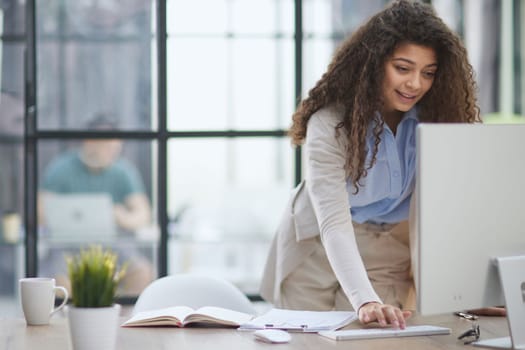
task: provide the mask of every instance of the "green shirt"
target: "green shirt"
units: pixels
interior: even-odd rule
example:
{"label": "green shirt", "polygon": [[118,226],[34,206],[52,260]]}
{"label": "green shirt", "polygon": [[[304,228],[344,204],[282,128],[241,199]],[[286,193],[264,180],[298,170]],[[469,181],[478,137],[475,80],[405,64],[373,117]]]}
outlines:
{"label": "green shirt", "polygon": [[112,197],[114,203],[123,203],[126,197],[132,194],[145,192],[144,185],[136,168],[129,162],[123,159],[118,159],[110,166],[100,171],[93,172],[81,161],[78,151],[73,151],[65,154],[54,160],[49,166],[44,175],[42,183],[43,189],[51,192],[67,194],[68,193],[95,193],[100,192],[109,193]]}

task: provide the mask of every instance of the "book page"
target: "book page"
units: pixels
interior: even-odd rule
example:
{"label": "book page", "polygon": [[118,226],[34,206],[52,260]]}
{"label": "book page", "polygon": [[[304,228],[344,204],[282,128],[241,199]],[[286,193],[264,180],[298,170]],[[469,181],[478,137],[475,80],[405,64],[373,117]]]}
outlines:
{"label": "book page", "polygon": [[184,306],[177,306],[173,307],[153,310],[140,312],[133,316],[129,320],[122,324],[122,326],[133,326],[162,325],[181,326],[184,319],[190,314],[194,311],[192,308]]}
{"label": "book page", "polygon": [[209,323],[214,323],[233,326],[238,326],[242,324],[247,322],[253,318],[253,315],[224,308],[209,306],[205,306],[207,307],[202,307],[194,311],[192,314],[188,315],[184,321],[184,324],[192,323],[196,322]]}

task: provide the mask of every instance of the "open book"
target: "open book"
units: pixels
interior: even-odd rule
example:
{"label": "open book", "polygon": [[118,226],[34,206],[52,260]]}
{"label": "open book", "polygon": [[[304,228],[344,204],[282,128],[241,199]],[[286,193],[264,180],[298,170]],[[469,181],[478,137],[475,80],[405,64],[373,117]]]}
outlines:
{"label": "open book", "polygon": [[202,307],[196,310],[186,306],[172,307],[148,311],[139,312],[121,325],[124,327],[163,326],[183,327],[190,324],[197,324],[221,326],[236,327],[247,322],[253,318],[253,315],[223,308],[210,306]]}

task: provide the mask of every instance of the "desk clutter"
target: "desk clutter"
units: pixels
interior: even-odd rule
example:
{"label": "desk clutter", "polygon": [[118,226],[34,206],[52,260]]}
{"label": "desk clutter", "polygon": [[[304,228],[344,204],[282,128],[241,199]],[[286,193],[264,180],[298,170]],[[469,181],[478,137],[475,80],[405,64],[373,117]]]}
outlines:
{"label": "desk clutter", "polygon": [[[410,320],[410,326],[421,325],[433,325],[451,328],[451,335],[412,336],[401,339],[394,337],[385,337],[369,340],[341,341],[333,340],[315,333],[296,332],[288,331],[291,341],[284,343],[272,342],[254,334],[259,330],[249,331],[239,331],[235,328],[229,327],[202,326],[198,325],[181,328],[171,326],[163,327],[118,327],[118,334],[116,348],[120,350],[159,349],[183,349],[221,350],[238,349],[264,350],[273,345],[279,345],[279,349],[294,350],[316,349],[341,350],[354,346],[362,350],[402,348],[406,350],[417,350],[431,348],[435,350],[464,350],[468,348],[457,338],[471,323],[450,313],[430,316],[414,315]],[[56,317],[52,317],[48,326],[28,326],[22,317],[0,317],[0,348],[23,350],[42,349],[40,350],[72,349],[68,321],[67,313],[59,313]],[[508,335],[508,325],[505,317],[480,317],[476,322],[480,328],[481,335],[480,339],[504,336]],[[373,324],[364,327],[357,321],[337,331],[343,332],[352,329],[369,329]],[[119,325],[130,318],[131,314],[119,317]],[[271,338],[266,331],[266,338]]]}
{"label": "desk clutter", "polygon": [[383,338],[417,336],[442,335],[451,333],[450,328],[427,325],[408,326],[404,329],[382,328],[339,329],[357,320],[357,313],[349,311],[313,311],[280,309],[274,308],[258,316],[219,307],[206,306],[195,310],[186,306],[178,306],[161,309],[139,312],[120,326],[125,327],[171,326],[176,327],[192,326],[197,327],[229,327],[236,328],[240,331],[254,331],[255,340],[271,343],[285,343],[291,341],[291,335],[287,332],[317,333],[321,336],[335,340],[349,340]]}
{"label": "desk clutter", "polygon": [[122,327],[171,326],[176,327],[184,327],[189,325],[198,326],[215,326],[234,327],[240,330],[279,329],[283,330],[314,333],[323,330],[337,329],[349,324],[358,318],[356,313],[347,311],[304,311],[300,310],[272,309],[258,316],[219,307],[207,306],[195,310],[186,306],[176,306],[161,309],[139,312],[122,324]]}

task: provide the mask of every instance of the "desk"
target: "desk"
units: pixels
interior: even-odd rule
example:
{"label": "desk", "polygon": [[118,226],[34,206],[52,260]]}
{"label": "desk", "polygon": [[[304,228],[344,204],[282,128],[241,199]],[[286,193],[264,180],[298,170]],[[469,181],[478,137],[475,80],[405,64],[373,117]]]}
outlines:
{"label": "desk", "polygon": [[[234,329],[200,328],[159,328],[119,328],[117,346],[118,350],[149,349],[208,349],[212,350],[241,349],[245,350],[256,349],[269,349],[269,344],[262,343],[254,340],[252,332],[238,331]],[[421,317],[417,316],[410,319],[410,324],[429,324],[450,327],[453,332],[449,335],[444,335],[351,341],[335,341],[313,334],[292,333],[291,343],[275,345],[279,350],[295,350],[344,349],[401,349],[405,350],[416,349],[472,349],[472,346],[466,346],[456,340],[457,336],[470,327],[470,322],[451,315],[441,315],[430,317]],[[60,315],[52,317],[50,325],[28,327],[22,318],[14,318],[0,319],[0,348],[8,350],[28,350],[39,349],[43,350],[70,349],[67,319]],[[478,320],[481,330],[481,339],[486,339],[508,335],[506,319],[501,317],[482,317]],[[350,326],[357,327],[357,323]]]}

